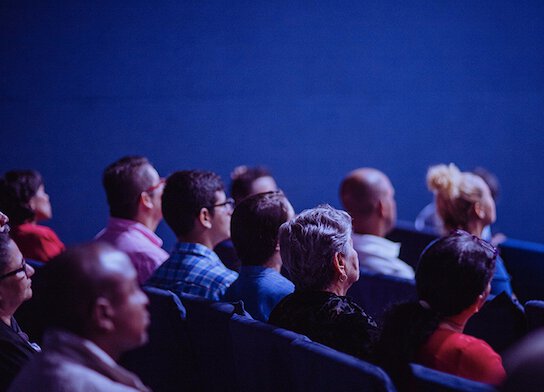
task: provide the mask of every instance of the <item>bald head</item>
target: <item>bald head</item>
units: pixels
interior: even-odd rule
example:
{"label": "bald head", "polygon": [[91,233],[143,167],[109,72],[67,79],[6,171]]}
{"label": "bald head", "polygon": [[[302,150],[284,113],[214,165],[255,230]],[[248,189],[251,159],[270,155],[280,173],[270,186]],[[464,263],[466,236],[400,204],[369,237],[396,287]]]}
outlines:
{"label": "bald head", "polygon": [[359,168],[349,173],[342,182],[340,188],[340,195],[341,201],[345,209],[349,212],[353,219],[354,231],[363,234],[371,234],[383,236],[392,228],[396,220],[396,205],[394,199],[394,190],[388,177],[379,170],[371,168]]}

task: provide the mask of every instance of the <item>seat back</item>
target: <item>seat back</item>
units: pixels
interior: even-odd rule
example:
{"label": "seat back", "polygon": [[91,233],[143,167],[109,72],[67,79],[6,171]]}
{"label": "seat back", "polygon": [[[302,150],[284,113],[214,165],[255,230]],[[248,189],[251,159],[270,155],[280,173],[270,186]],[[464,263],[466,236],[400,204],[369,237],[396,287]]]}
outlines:
{"label": "seat back", "polygon": [[181,294],[181,300],[187,311],[187,324],[189,335],[195,351],[195,359],[201,375],[201,386],[203,390],[212,392],[221,391],[234,391],[238,390],[236,385],[232,343],[230,335],[229,322],[232,315],[238,311],[234,305],[227,303],[211,302],[202,298],[187,294]]}
{"label": "seat back", "polygon": [[490,385],[466,379],[438,371],[416,364],[410,364],[414,380],[414,390],[421,392],[497,392],[498,390],[494,387]]}
{"label": "seat back", "polygon": [[383,392],[396,390],[390,378],[381,368],[349,355],[340,352],[318,343],[301,340],[292,341],[289,358],[293,372],[293,384],[289,391],[350,391],[373,392]]}
{"label": "seat back", "polygon": [[186,310],[176,295],[172,292],[151,287],[143,288],[150,300],[149,308],[151,323],[148,332],[149,339],[147,344],[142,347],[127,353],[122,357],[120,362],[123,366],[137,374],[144,383],[156,391],[177,391],[181,389],[198,390],[194,352],[188,334],[186,320]]}
{"label": "seat back", "polygon": [[272,392],[290,390],[293,383],[292,372],[289,367],[288,354],[291,342],[298,340],[310,341],[306,336],[242,316],[234,315],[230,321],[230,325],[239,391],[268,391]]}
{"label": "seat back", "polygon": [[544,327],[544,301],[540,300],[533,300],[525,302],[525,311],[527,322],[527,327],[529,332],[533,331],[540,328]]}
{"label": "seat back", "polygon": [[511,298],[506,292],[503,292],[492,299],[487,301],[480,311],[472,316],[468,321],[465,328],[464,333],[474,336],[487,342],[496,352],[501,353],[507,349],[513,344],[520,340],[527,333],[525,314],[522,306]]}
{"label": "seat back", "polygon": [[512,286],[515,294],[522,303],[535,298],[544,298],[544,286],[542,283],[544,280],[544,245],[540,244],[517,240],[510,239],[499,245],[501,256],[504,260],[507,269],[512,278]]}
{"label": "seat back", "polygon": [[412,222],[398,221],[395,228],[387,235],[387,238],[395,242],[401,243],[401,246],[399,258],[409,264],[415,269],[417,265],[420,255],[427,245],[438,237],[436,234],[429,231],[420,231],[416,230]]}
{"label": "seat back", "polygon": [[361,272],[360,279],[352,285],[347,294],[380,324],[383,319],[384,313],[388,308],[396,303],[415,300],[417,297],[414,281],[386,275]]}

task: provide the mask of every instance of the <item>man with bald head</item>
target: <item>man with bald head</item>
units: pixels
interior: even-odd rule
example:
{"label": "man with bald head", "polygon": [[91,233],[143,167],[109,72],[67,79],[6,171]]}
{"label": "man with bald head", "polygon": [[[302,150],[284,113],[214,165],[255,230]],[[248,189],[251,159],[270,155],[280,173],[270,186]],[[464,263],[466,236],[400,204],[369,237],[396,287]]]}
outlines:
{"label": "man with bald head", "polygon": [[349,173],[342,182],[340,188],[340,196],[343,206],[353,219],[353,245],[358,254],[361,271],[385,274],[413,280],[415,274],[413,269],[399,258],[400,244],[389,241],[385,237],[394,226],[396,222],[396,203],[394,197],[394,189],[388,177],[380,171],[372,168],[359,168]]}
{"label": "man with bald head", "polygon": [[10,387],[9,391],[82,391],[111,391],[115,392],[148,391],[139,378],[115,363],[121,354],[146,343],[149,318],[147,310],[148,299],[139,287],[136,271],[127,255],[104,243],[94,243],[70,249],[53,260],[42,271],[45,283],[41,299],[48,329],[44,337],[43,352],[31,360],[21,371]]}

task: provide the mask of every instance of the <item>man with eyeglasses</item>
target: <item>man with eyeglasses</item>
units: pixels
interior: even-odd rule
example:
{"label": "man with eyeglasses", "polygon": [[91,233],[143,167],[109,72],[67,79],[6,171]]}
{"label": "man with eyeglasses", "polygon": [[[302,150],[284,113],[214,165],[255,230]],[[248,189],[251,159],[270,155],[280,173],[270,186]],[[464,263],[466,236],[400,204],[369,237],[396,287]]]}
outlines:
{"label": "man with eyeglasses", "polygon": [[139,284],[143,284],[151,275],[168,257],[168,253],[162,249],[162,241],[154,232],[162,219],[161,198],[164,185],[164,180],[160,178],[158,172],[145,157],[135,156],[128,156],[118,160],[107,167],[103,174],[103,185],[105,189],[110,211],[110,216],[107,226],[94,239],[98,241],[103,241],[128,254],[137,271]]}
{"label": "man with eyeglasses", "polygon": [[191,170],[176,172],[167,179],[162,198],[162,208],[164,217],[168,225],[174,232],[178,240],[169,259],[158,268],[145,284],[172,291],[178,294],[185,293],[199,296],[211,300],[217,301],[221,299],[230,285],[236,280],[239,274],[226,268],[212,249],[220,242],[230,237],[230,223],[234,201],[226,198],[223,183],[218,175],[208,171]]}

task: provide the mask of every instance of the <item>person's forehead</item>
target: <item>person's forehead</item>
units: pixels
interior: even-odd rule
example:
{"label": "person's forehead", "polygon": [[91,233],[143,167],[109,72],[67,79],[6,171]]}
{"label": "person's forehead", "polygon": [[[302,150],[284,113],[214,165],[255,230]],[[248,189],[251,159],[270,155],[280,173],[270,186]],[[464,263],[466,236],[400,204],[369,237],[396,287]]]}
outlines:
{"label": "person's forehead", "polygon": [[144,166],[144,172],[151,177],[158,180],[160,177],[157,171],[151,164],[147,163]]}
{"label": "person's forehead", "polygon": [[215,192],[216,204],[222,203],[226,201],[226,193],[222,190]]}

